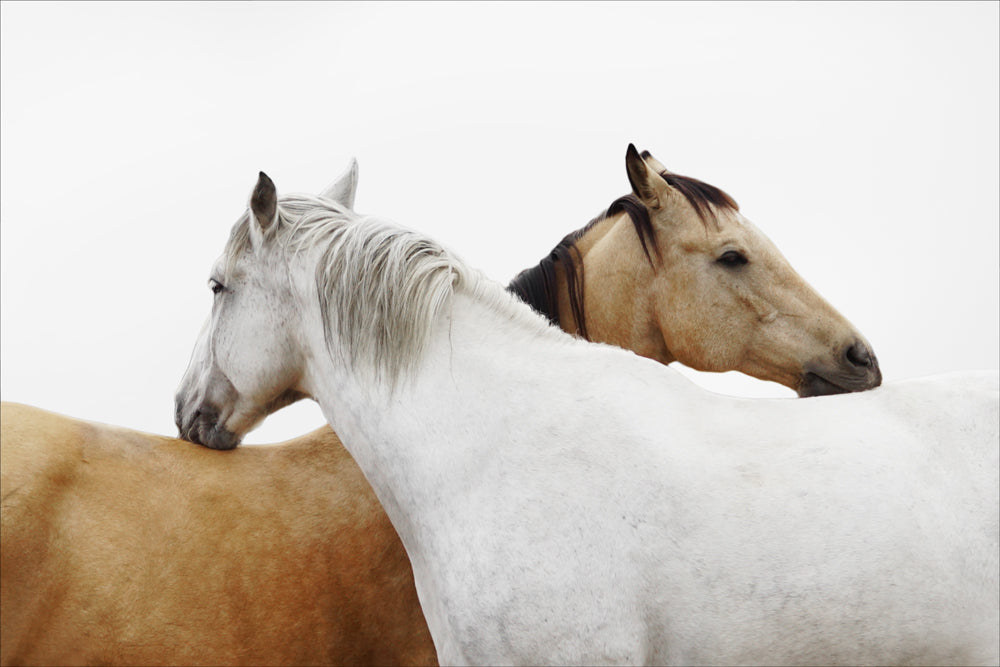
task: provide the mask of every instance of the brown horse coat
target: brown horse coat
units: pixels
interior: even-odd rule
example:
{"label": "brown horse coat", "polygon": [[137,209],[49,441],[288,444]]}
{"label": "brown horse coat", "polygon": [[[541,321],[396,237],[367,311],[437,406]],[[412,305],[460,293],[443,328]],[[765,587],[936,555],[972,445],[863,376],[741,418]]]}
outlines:
{"label": "brown horse coat", "polygon": [[435,651],[419,606],[406,553],[371,488],[332,430],[325,427],[284,444],[214,451],[182,441],[68,418],[27,406],[4,402],[0,408],[0,458],[2,509],[0,541],[0,664],[196,665],[371,664],[437,664]]}

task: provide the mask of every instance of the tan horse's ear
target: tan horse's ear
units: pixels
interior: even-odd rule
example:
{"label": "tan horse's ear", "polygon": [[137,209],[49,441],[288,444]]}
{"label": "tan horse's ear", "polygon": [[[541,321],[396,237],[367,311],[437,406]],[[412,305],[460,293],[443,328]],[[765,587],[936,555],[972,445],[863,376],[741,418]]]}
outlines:
{"label": "tan horse's ear", "polygon": [[650,209],[655,210],[667,206],[677,193],[660,175],[658,171],[665,171],[665,167],[661,170],[662,164],[647,154],[641,156],[633,144],[629,144],[626,156],[626,170],[634,194]]}
{"label": "tan horse's ear", "polygon": [[276,220],[277,212],[277,197],[275,185],[272,181],[264,172],[260,172],[258,181],[251,196],[250,205],[251,210],[261,232],[267,232],[273,225]]}
{"label": "tan horse's ear", "polygon": [[356,193],[358,177],[358,164],[357,160],[352,158],[350,165],[337,180],[326,188],[320,193],[320,197],[338,202],[347,208],[353,210],[354,201]]}
{"label": "tan horse's ear", "polygon": [[669,171],[667,168],[654,157],[653,157],[649,151],[642,151],[641,156],[646,164],[658,174],[662,174]]}

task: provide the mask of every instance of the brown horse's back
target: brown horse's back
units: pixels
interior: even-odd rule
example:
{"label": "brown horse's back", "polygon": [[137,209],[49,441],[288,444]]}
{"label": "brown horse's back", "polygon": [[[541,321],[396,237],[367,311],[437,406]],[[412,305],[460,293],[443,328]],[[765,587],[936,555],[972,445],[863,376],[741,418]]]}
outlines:
{"label": "brown horse's back", "polygon": [[26,406],[4,403],[0,407],[0,458],[2,510],[0,541],[0,664],[435,664],[435,652],[416,597],[410,566],[402,545],[364,477],[328,427],[281,445],[216,452],[179,440],[70,419]]}

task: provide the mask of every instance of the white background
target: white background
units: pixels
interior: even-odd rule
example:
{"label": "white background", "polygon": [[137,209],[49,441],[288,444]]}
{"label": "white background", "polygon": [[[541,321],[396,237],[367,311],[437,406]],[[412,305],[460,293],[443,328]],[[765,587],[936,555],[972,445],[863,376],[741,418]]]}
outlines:
{"label": "white background", "polygon": [[[671,168],[725,189],[811,283],[868,337],[880,360],[886,381],[953,370],[998,367],[998,241],[1000,5],[994,2],[609,4],[87,3],[0,4],[2,35],[2,200],[0,218],[2,257],[2,399],[142,430],[173,435],[172,397],[210,303],[207,274],[262,169],[285,191],[320,191],[356,156],[361,164],[357,208],[424,230],[503,283],[628,191],[623,154],[631,141]],[[318,408],[306,401],[270,418],[247,442],[271,442],[299,435],[323,423]],[[747,395],[792,396],[784,387],[726,374],[697,377],[718,391]]]}

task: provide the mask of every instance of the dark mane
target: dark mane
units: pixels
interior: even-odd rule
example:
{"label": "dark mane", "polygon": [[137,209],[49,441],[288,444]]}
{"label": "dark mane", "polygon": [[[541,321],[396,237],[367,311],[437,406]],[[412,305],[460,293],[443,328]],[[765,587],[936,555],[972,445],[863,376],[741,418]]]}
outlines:
{"label": "dark mane", "polygon": [[712,209],[738,211],[738,205],[727,193],[716,187],[693,178],[667,172],[661,172],[660,176],[670,185],[680,192],[694,209],[703,223],[708,224],[709,220],[714,220]]}
{"label": "dark mane", "polygon": [[[576,243],[598,223],[622,212],[629,216],[648,261],[655,266],[652,254],[656,254],[656,262],[661,262],[662,258],[647,207],[633,194],[628,194],[614,201],[606,211],[583,227],[569,234],[537,265],[524,270],[512,279],[507,289],[558,326],[558,294],[556,288],[556,266],[562,266],[566,277],[571,310],[580,336],[589,340],[583,308],[584,269]],[[659,175],[683,195],[706,226],[714,218],[712,208],[738,211],[738,205],[729,195],[720,189],[696,179],[664,171]]]}

